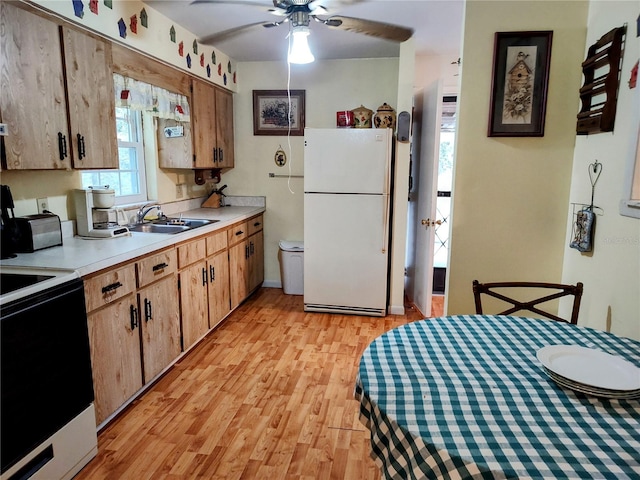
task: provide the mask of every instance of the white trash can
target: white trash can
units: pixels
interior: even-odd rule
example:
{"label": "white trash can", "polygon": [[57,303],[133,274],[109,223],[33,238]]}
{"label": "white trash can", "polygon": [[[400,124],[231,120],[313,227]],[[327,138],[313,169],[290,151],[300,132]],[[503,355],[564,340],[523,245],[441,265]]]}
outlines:
{"label": "white trash can", "polygon": [[297,241],[280,240],[279,245],[279,250],[282,284],[284,293],[291,295],[303,295],[304,285],[303,269],[304,261],[304,246],[303,242]]}

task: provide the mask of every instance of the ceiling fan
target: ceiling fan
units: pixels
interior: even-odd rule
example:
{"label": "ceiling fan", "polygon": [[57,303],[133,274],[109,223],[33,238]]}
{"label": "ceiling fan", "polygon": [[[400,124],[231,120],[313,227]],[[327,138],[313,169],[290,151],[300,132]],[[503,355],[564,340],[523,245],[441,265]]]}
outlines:
{"label": "ceiling fan", "polygon": [[[387,23],[343,16],[330,15],[334,7],[347,6],[362,2],[366,0],[272,0],[273,8],[268,8],[269,13],[282,17],[280,20],[259,22],[233,28],[201,38],[199,42],[206,45],[214,45],[257,27],[272,28],[280,25],[289,22],[295,39],[297,32],[305,36],[309,34],[309,26],[311,19],[330,28],[358,33],[396,42],[402,42],[407,40],[414,34],[412,29]],[[234,0],[193,0],[190,5],[201,4],[232,4],[259,7],[263,8],[268,7],[267,2]]]}

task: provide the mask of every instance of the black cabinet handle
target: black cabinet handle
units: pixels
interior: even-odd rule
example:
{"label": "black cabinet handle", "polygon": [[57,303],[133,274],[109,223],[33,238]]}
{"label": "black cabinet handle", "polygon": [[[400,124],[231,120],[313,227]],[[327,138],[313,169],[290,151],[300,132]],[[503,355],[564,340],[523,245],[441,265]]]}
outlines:
{"label": "black cabinet handle", "polygon": [[138,325],[138,312],[136,308],[132,305],[131,304],[130,309],[131,330],[134,330]]}
{"label": "black cabinet handle", "polygon": [[209,267],[209,273],[210,281],[213,282],[215,281],[215,269],[211,264]]}
{"label": "black cabinet handle", "polygon": [[151,302],[147,299],[145,297],[144,301],[145,317],[145,322],[148,322],[151,318],[152,320],[152,307]]}
{"label": "black cabinet handle", "polygon": [[249,254],[249,247],[247,244],[245,247],[245,259],[248,259],[250,255]]}
{"label": "black cabinet handle", "polygon": [[118,282],[113,283],[106,286],[101,289],[102,293],[105,294],[113,291],[122,286],[122,283],[118,281]]}
{"label": "black cabinet handle", "polygon": [[202,268],[202,283],[204,287],[208,282],[207,277],[207,273],[205,268]]}
{"label": "black cabinet handle", "polygon": [[217,149],[219,150],[219,161],[222,162],[223,162],[223,149],[221,148]]}
{"label": "black cabinet handle", "polygon": [[255,227],[257,227],[261,225],[261,222],[256,222],[252,225]]}
{"label": "black cabinet handle", "polygon": [[253,255],[254,253],[254,243],[252,242],[250,242],[250,255]]}
{"label": "black cabinet handle", "polygon": [[244,234],[242,233],[245,233],[241,230],[238,231],[234,234],[237,236]]}
{"label": "black cabinet handle", "polygon": [[58,132],[58,140],[59,154],[59,158],[60,160],[64,160],[67,156],[68,155],[67,151],[66,136],[64,135],[60,132]]}
{"label": "black cabinet handle", "polygon": [[78,133],[77,136],[78,148],[79,158],[80,160],[86,157],[85,150],[85,145],[84,136]]}
{"label": "black cabinet handle", "polygon": [[168,265],[166,262],[163,262],[152,267],[152,271],[157,272],[155,271],[161,270],[169,266]]}
{"label": "black cabinet handle", "polygon": [[218,162],[218,149],[214,147],[213,150],[213,162],[216,163]]}

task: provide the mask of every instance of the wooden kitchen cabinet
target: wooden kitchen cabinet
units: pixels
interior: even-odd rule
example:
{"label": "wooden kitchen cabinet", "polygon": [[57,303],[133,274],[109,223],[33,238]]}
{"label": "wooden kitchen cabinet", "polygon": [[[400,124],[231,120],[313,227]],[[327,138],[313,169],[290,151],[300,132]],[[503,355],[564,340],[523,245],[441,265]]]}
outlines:
{"label": "wooden kitchen cabinet", "polygon": [[95,396],[96,422],[100,424],[130,399],[147,383],[152,380],[175,360],[181,354],[180,335],[180,317],[176,274],[177,268],[177,254],[173,247],[85,279],[85,300],[87,311]]}
{"label": "wooden kitchen cabinet", "polygon": [[111,43],[88,35],[70,28],[62,27],[68,104],[71,139],[70,144],[73,145],[73,167],[79,169],[106,169],[119,167],[115,114],[115,104],[111,48]]}
{"label": "wooden kitchen cabinet", "polygon": [[229,229],[229,261],[230,279],[231,309],[235,308],[243,301],[264,281],[264,267],[263,216],[259,215]]}
{"label": "wooden kitchen cabinet", "polygon": [[138,303],[140,315],[143,374],[143,380],[145,384],[152,380],[176,359],[181,354],[179,295],[177,285],[177,254],[174,248],[156,253],[136,262],[136,266],[138,282]]}
{"label": "wooden kitchen cabinet", "polygon": [[229,274],[229,258],[227,248],[228,243],[227,232],[223,230],[207,236],[207,266],[209,275],[208,290],[209,314],[209,325],[212,329],[219,324],[231,311]]}
{"label": "wooden kitchen cabinet", "polygon": [[208,272],[206,260],[206,241],[203,237],[178,246],[179,283],[180,287],[180,306],[182,321],[182,344],[185,351],[198,341],[209,330],[208,309]]}
{"label": "wooden kitchen cabinet", "polygon": [[193,78],[192,83],[191,114],[194,158],[194,165],[190,168],[202,169],[225,168],[232,168],[234,164],[233,102],[233,98],[231,93],[200,80]]}
{"label": "wooden kitchen cabinet", "polygon": [[13,169],[71,169],[69,129],[68,125],[61,46],[58,25],[6,2],[0,2],[0,92],[0,121],[7,124],[7,137],[0,137],[5,147],[6,161],[2,168]]}
{"label": "wooden kitchen cabinet", "polygon": [[85,301],[88,313],[88,325],[95,399],[96,422],[99,424],[115,411],[143,385],[139,323],[139,314],[135,292],[135,267],[132,263],[85,280]]}
{"label": "wooden kitchen cabinet", "polygon": [[[193,144],[191,132],[191,122],[181,122],[173,120],[158,118],[157,134],[158,156],[159,167],[164,168],[172,168],[189,169],[193,168]],[[175,126],[183,127],[183,137],[166,136],[164,129],[170,127],[177,127]]]}
{"label": "wooden kitchen cabinet", "polygon": [[8,125],[8,135],[1,138],[5,145],[5,169],[18,169],[118,168],[115,117],[115,104],[111,63],[111,43],[66,27],[7,2],[1,2],[0,7],[0,62],[3,66],[0,81],[0,120]]}

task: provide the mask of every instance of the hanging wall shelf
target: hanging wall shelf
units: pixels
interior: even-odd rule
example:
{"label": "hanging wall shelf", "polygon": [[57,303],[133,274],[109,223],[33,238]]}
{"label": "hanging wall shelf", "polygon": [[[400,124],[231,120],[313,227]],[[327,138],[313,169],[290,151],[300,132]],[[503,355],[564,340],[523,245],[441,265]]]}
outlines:
{"label": "hanging wall shelf", "polygon": [[589,48],[586,60],[582,64],[584,83],[580,91],[581,109],[577,116],[577,134],[582,135],[601,132],[610,132],[614,129],[622,52],[622,47],[627,25],[614,29],[603,36]]}

